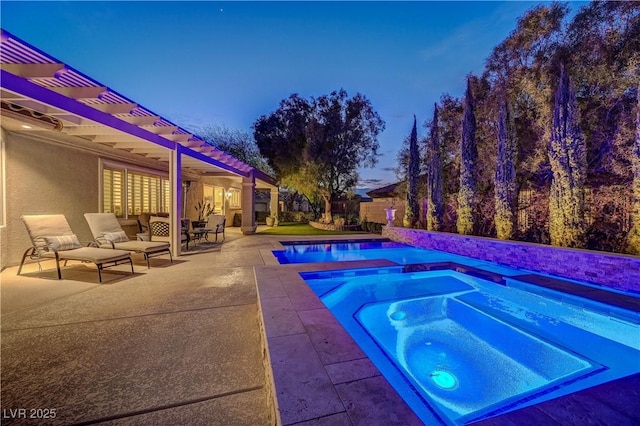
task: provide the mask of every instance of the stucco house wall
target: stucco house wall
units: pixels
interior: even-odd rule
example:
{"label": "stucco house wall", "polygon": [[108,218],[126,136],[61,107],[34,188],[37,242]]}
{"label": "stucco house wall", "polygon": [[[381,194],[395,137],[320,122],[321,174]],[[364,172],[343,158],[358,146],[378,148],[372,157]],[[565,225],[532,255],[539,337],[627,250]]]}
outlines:
{"label": "stucco house wall", "polygon": [[73,230],[81,241],[89,241],[93,238],[82,214],[99,211],[99,159],[98,155],[65,147],[46,140],[4,131],[6,190],[6,225],[2,237],[2,268],[18,264],[24,251],[32,245],[20,216],[28,214],[64,214]]}

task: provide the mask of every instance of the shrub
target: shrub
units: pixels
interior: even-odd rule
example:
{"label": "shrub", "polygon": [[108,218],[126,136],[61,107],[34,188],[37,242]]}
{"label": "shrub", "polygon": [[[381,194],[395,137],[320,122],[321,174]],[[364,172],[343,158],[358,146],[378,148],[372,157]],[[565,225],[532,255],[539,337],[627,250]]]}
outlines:
{"label": "shrub", "polygon": [[280,222],[290,222],[307,223],[312,220],[314,220],[314,214],[310,212],[293,212],[288,211],[280,213],[279,218]]}

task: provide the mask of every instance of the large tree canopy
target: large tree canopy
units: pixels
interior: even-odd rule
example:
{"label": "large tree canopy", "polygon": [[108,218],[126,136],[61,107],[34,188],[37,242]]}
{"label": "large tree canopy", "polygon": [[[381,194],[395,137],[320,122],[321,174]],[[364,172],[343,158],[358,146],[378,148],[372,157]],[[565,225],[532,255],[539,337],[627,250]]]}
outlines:
{"label": "large tree canopy", "polygon": [[200,134],[202,138],[213,145],[247,164],[255,167],[269,174],[273,173],[265,157],[262,156],[252,135],[244,131],[223,126],[210,125],[201,129]]}
{"label": "large tree canopy", "polygon": [[337,197],[354,188],[358,181],[358,167],[373,167],[376,163],[379,149],[378,136],[384,129],[385,124],[366,97],[359,93],[349,99],[347,91],[341,90],[308,101],[295,94],[282,101],[278,109],[268,115],[262,116],[254,123],[254,136],[260,150],[276,173],[279,180],[309,197],[318,192],[325,201],[325,218],[331,219],[331,202]]}

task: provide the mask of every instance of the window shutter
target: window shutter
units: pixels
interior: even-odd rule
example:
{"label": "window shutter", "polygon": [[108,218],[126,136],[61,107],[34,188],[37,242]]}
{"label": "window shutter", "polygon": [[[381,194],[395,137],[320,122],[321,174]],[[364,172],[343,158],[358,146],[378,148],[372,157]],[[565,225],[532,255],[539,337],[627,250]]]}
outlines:
{"label": "window shutter", "polygon": [[113,213],[118,217],[124,217],[123,200],[123,173],[121,170],[109,169],[103,169],[103,212]]}

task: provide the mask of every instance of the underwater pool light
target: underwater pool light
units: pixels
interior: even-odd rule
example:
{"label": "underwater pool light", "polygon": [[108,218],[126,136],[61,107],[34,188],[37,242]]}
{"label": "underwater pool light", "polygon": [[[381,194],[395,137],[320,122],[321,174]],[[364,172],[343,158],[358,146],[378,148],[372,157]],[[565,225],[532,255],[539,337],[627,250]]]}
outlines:
{"label": "underwater pool light", "polygon": [[406,313],[403,311],[395,311],[397,312],[393,312],[390,316],[391,319],[397,321],[404,320],[406,317]]}
{"label": "underwater pool light", "polygon": [[456,377],[451,373],[447,371],[439,369],[435,369],[430,375],[431,380],[440,388],[446,390],[452,390],[458,388],[458,381]]}

